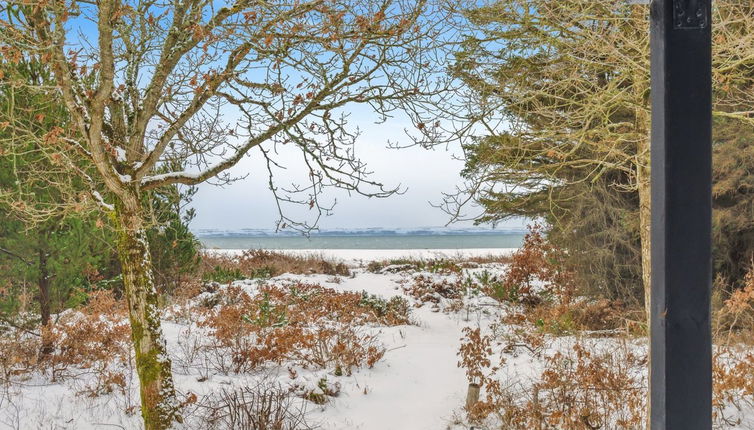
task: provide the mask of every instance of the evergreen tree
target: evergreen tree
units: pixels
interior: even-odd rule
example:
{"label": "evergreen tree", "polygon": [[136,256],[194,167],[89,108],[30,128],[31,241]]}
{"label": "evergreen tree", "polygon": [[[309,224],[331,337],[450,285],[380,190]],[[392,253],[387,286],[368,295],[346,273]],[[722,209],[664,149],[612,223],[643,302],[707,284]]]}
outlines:
{"label": "evergreen tree", "polygon": [[[468,191],[487,211],[478,221],[496,221],[516,215],[545,217],[552,225],[551,239],[568,249],[571,262],[581,276],[584,284],[605,295],[642,301],[648,307],[649,273],[649,88],[648,7],[624,2],[521,0],[500,0],[486,7],[471,7],[466,13],[478,32],[468,38],[452,70],[473,91],[478,119],[491,131],[466,147],[468,159],[464,175],[469,181]],[[754,96],[754,48],[746,41],[754,27],[754,4],[729,0],[714,3],[714,30],[715,204],[717,250],[718,269],[740,273],[749,263],[741,252],[750,248],[746,210],[750,204],[750,194],[739,186],[747,170],[733,172],[748,164],[747,151],[739,151],[750,140],[748,131],[754,122],[750,106]]]}

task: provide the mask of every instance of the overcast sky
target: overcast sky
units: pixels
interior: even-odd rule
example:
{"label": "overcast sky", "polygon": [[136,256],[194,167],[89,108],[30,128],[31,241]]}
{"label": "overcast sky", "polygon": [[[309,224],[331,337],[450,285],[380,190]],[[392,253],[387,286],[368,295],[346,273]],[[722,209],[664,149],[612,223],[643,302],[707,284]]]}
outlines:
{"label": "overcast sky", "polygon": [[[384,199],[368,198],[331,189],[323,196],[327,202],[338,199],[333,214],[321,220],[319,226],[324,229],[374,227],[400,228],[442,226],[449,220],[448,215],[429,204],[441,201],[443,192],[450,192],[462,181],[459,175],[464,163],[456,158],[462,154],[459,147],[428,150],[416,147],[398,150],[386,148],[387,141],[409,143],[404,131],[409,124],[397,118],[376,126],[366,112],[361,112],[357,117],[355,113],[350,123],[357,124],[363,133],[356,146],[357,153],[374,173],[374,178],[382,182],[388,187],[401,185],[407,192]],[[267,174],[258,152],[254,152],[231,171],[236,175],[250,174],[247,178],[222,188],[205,184],[200,187],[192,205],[198,212],[192,224],[193,229],[217,228],[222,229],[261,228],[273,229],[278,218],[275,202],[267,186]],[[300,155],[293,147],[287,152],[281,153],[276,160],[290,170],[277,175],[277,183],[282,186],[290,183],[301,170],[299,163]],[[507,225],[518,227],[521,222],[512,222]],[[470,222],[456,226],[471,226]],[[308,215],[303,212],[297,218]]]}
{"label": "overcast sky", "polygon": [[[357,144],[356,151],[374,173],[373,178],[383,183],[389,188],[401,185],[406,193],[385,198],[368,198],[331,189],[325,193],[324,200],[329,202],[338,199],[333,214],[319,221],[321,228],[397,227],[437,226],[445,224],[449,217],[438,209],[431,207],[430,202],[440,202],[442,191],[452,191],[455,185],[460,183],[459,173],[463,166],[462,162],[454,159],[453,155],[459,155],[458,148],[427,150],[419,148],[393,149],[386,148],[387,141],[406,141],[402,123],[393,121],[384,125],[359,124],[364,131]],[[259,153],[255,151],[231,171],[236,175],[249,174],[247,178],[221,188],[203,184],[192,203],[198,214],[192,224],[192,228],[273,228],[278,217],[275,201],[267,185],[268,176]],[[296,170],[301,171],[298,152],[294,150],[282,154],[278,157],[279,163],[291,170],[276,174],[277,184],[287,185],[296,179]],[[304,213],[296,218],[308,215]]]}

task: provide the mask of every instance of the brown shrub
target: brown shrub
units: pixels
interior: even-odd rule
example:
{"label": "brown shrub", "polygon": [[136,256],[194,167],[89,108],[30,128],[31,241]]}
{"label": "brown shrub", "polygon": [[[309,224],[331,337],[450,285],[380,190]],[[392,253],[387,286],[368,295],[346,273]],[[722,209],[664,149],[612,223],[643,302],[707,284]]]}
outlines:
{"label": "brown shrub", "polygon": [[[567,350],[556,351],[543,357],[544,369],[531,379],[507,381],[497,380],[498,369],[492,366],[492,338],[478,330],[466,329],[459,353],[459,367],[465,368],[469,382],[481,384],[485,392],[483,399],[467,411],[470,420],[508,429],[548,429],[552,428],[575,429],[643,429],[644,425],[647,393],[646,378],[647,356],[619,338],[612,340],[613,345],[588,344],[580,339]],[[713,428],[738,428],[749,411],[754,410],[754,354],[747,347],[717,347],[713,359]],[[541,357],[543,335],[536,336],[530,332],[522,330],[509,337],[509,344],[502,352],[515,354],[515,348],[524,347],[537,357]]]}
{"label": "brown shrub", "polygon": [[341,326],[331,327],[321,324],[316,326],[299,339],[299,344],[302,348],[293,350],[291,357],[305,365],[312,365],[322,368],[333,368],[336,375],[351,375],[353,369],[365,366],[371,368],[385,355],[385,348],[380,344],[376,335],[361,332],[358,328],[350,326]]}
{"label": "brown shrub", "polygon": [[228,282],[233,280],[247,278],[267,278],[277,276],[285,273],[298,274],[308,274],[315,273],[333,275],[350,276],[350,271],[345,264],[329,261],[314,255],[299,256],[264,250],[245,250],[241,255],[231,255],[207,252],[202,255],[199,270],[201,278],[206,281]]}
{"label": "brown shrub", "polygon": [[481,290],[486,294],[495,299],[523,306],[520,313],[514,313],[503,317],[505,322],[517,324],[530,323],[544,332],[558,335],[569,334],[581,331],[612,331],[624,328],[635,317],[641,318],[640,309],[630,309],[621,302],[598,298],[583,297],[576,301],[576,287],[574,273],[564,268],[565,253],[555,247],[546,240],[540,226],[534,225],[526,236],[523,246],[511,256],[511,262],[504,276],[497,278],[486,273],[475,275]]}
{"label": "brown shrub", "polygon": [[[544,369],[534,380],[504,385],[494,376],[496,369],[485,371],[492,351],[481,349],[477,357],[485,359],[482,366],[465,359],[460,365],[469,365],[485,391],[485,397],[468,410],[470,420],[477,422],[491,419],[503,428],[518,429],[546,429],[550,428],[577,429],[617,428],[626,429],[641,429],[644,423],[646,395],[646,382],[642,373],[635,371],[644,367],[646,358],[636,354],[625,347],[602,352],[594,352],[578,342],[568,351],[559,351],[544,358]],[[481,341],[484,345],[484,337],[469,336],[467,342]]]}
{"label": "brown shrub", "polygon": [[408,323],[408,306],[399,300],[381,301],[373,296],[349,292],[340,292],[317,285],[299,283],[285,286],[263,285],[253,296],[234,286],[220,290],[212,308],[205,311],[208,316],[198,324],[209,329],[216,344],[210,349],[216,369],[225,372],[247,372],[265,363],[280,363],[290,360],[296,361],[306,366],[323,367],[332,367],[338,372],[349,374],[354,367],[372,366],[384,355],[384,349],[374,335],[363,332],[358,328],[366,324],[397,325]]}
{"label": "brown shrub", "polygon": [[585,345],[575,344],[570,352],[558,352],[546,358],[545,367],[540,380],[533,387],[533,392],[538,392],[538,396],[531,406],[544,423],[555,428],[607,428],[638,429],[643,427],[645,420],[646,388],[645,378],[635,370],[640,369],[646,364],[646,357],[632,352],[627,348],[615,348],[608,351],[592,352]]}
{"label": "brown shrub", "polygon": [[[470,420],[477,422],[490,419],[508,429],[643,429],[646,417],[647,384],[646,379],[647,358],[645,354],[635,352],[626,344],[596,350],[593,346],[578,342],[568,350],[556,352],[544,357],[544,369],[532,380],[504,384],[494,377],[497,368],[487,369],[489,361],[482,361],[483,365],[469,361],[462,363],[482,375],[480,380],[485,392],[485,397],[468,411]],[[743,414],[754,409],[754,353],[720,348],[713,359],[713,428],[739,428]],[[484,345],[484,336],[466,339]],[[485,358],[483,348],[477,358]]]}
{"label": "brown shrub", "polygon": [[754,353],[746,349],[736,349],[728,347],[719,347],[713,358],[713,415],[716,423],[722,426],[726,425],[735,426],[739,425],[738,417],[729,415],[728,411],[731,406],[734,411],[749,410],[754,409]]}
{"label": "brown shrub", "polygon": [[130,329],[124,303],[115,299],[111,291],[98,291],[91,294],[88,304],[63,313],[57,321],[41,328],[41,335],[36,335],[31,332],[19,329],[5,330],[0,335],[0,370],[5,381],[9,383],[13,378],[39,371],[48,374],[51,381],[55,382],[72,377],[79,377],[85,374],[94,375],[93,382],[83,389],[83,393],[93,396],[111,392],[115,389],[124,389],[127,383],[126,371],[130,368],[131,355]]}
{"label": "brown shrub", "polygon": [[541,226],[533,225],[525,237],[523,245],[510,256],[510,263],[504,276],[499,280],[495,279],[482,284],[482,291],[491,297],[501,301],[507,301],[532,306],[538,305],[544,300],[553,297],[563,303],[567,303],[573,298],[575,291],[574,274],[565,268],[563,261],[565,255],[563,251],[555,247],[546,240]]}
{"label": "brown shrub", "polygon": [[86,387],[87,394],[94,395],[111,392],[116,387],[124,388],[126,379],[120,368],[130,365],[131,355],[130,328],[124,303],[115,299],[111,291],[98,291],[91,294],[89,302],[76,310],[65,313],[57,322],[43,329],[44,344],[49,345],[50,353],[43,356],[42,365],[50,371],[52,381],[67,378],[74,369],[78,372],[85,370],[92,373],[96,376],[95,386]]}
{"label": "brown shrub", "polygon": [[14,378],[29,374],[37,369],[41,343],[39,337],[17,328],[6,328],[0,332],[0,376],[2,384],[9,384]]}
{"label": "brown shrub", "polygon": [[587,331],[608,335],[626,331],[630,332],[630,328],[627,324],[630,315],[635,314],[640,315],[641,309],[630,310],[626,308],[622,303],[605,299],[593,300],[574,301],[567,303],[555,303],[543,302],[538,305],[527,308],[521,312],[515,312],[505,315],[501,318],[502,322],[509,324],[530,324],[545,333],[557,335],[567,335]]}
{"label": "brown shrub", "polygon": [[489,368],[491,364],[490,357],[492,353],[491,344],[492,340],[490,336],[482,336],[480,328],[472,329],[466,326],[462,331],[464,335],[458,354],[460,361],[456,364],[465,370],[467,378],[471,384],[481,384],[485,377],[484,369]]}
{"label": "brown shrub", "polygon": [[[718,301],[718,309],[714,316],[715,338],[726,345],[737,342],[742,342],[750,344],[754,333],[754,260],[749,270],[745,276],[742,288],[732,289],[724,279],[717,279],[714,286]],[[731,291],[726,296],[725,291]]]}

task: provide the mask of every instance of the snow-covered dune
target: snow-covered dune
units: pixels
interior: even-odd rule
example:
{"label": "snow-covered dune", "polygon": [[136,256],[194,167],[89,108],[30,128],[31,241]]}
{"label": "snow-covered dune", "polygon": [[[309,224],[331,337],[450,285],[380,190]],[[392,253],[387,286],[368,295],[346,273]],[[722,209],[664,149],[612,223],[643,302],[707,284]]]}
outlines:
{"label": "snow-covered dune", "polygon": [[[327,259],[343,261],[347,263],[355,263],[403,258],[426,259],[435,259],[439,258],[454,259],[507,255],[512,254],[517,248],[477,248],[475,249],[285,249],[273,251],[294,255],[317,255]],[[243,249],[210,249],[205,252],[235,255],[242,253]]]}

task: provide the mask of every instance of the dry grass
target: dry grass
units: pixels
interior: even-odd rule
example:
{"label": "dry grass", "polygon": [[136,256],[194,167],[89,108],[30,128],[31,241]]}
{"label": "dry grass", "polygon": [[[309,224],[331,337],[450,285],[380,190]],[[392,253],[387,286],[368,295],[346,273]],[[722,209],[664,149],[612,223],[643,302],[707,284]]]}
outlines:
{"label": "dry grass", "polygon": [[505,254],[491,254],[487,255],[477,256],[464,257],[461,261],[474,263],[479,264],[510,264],[512,261],[512,256]]}
{"label": "dry grass", "polygon": [[202,255],[199,267],[200,277],[206,281],[228,282],[239,279],[266,278],[277,276],[285,273],[296,274],[310,274],[314,273],[332,275],[350,276],[350,271],[345,264],[326,260],[320,256],[312,255],[290,255],[282,253],[264,250],[248,250],[239,255],[231,255],[207,252]]}

